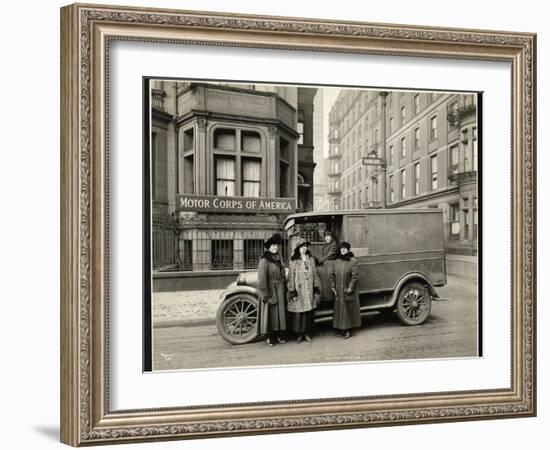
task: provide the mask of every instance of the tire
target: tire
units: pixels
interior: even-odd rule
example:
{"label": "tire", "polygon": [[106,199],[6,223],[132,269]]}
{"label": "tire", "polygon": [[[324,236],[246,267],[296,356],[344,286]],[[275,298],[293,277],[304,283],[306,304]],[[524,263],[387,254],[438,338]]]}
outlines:
{"label": "tire", "polygon": [[253,295],[247,294],[235,294],[224,301],[218,309],[216,316],[216,326],[221,337],[230,344],[237,345],[249,343],[255,340],[258,336],[259,301]]}
{"label": "tire", "polygon": [[405,325],[414,326],[422,324],[429,316],[431,308],[431,298],[428,290],[426,286],[419,282],[409,282],[400,290],[396,305],[397,314],[401,322]]}

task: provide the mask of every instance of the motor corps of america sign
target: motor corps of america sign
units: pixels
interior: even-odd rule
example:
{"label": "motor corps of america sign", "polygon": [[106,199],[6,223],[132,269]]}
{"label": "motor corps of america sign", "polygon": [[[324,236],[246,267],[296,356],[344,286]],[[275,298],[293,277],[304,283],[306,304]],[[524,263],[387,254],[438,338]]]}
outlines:
{"label": "motor corps of america sign", "polygon": [[226,197],[195,195],[182,194],[176,196],[176,211],[222,212],[241,213],[261,213],[290,214],[296,212],[296,200],[293,198],[268,198],[234,197]]}

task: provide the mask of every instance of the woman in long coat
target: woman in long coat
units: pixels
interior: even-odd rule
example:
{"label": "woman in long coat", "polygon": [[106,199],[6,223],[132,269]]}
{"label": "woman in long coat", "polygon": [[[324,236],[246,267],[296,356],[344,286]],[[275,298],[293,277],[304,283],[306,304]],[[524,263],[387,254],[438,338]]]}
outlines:
{"label": "woman in long coat", "polygon": [[265,251],[260,260],[258,268],[260,299],[260,334],[266,335],[266,342],[268,346],[273,346],[275,342],[282,343],[286,342],[284,334],[287,328],[286,305],[286,297],[287,293],[285,271],[279,251],[279,249],[282,244],[282,239],[280,235],[276,233],[269,239],[264,244]]}
{"label": "woman in long coat", "polygon": [[332,300],[333,294],[330,288],[329,276],[333,262],[338,256],[338,243],[333,232],[327,230],[324,237],[325,243],[321,249],[321,255],[318,261],[319,265],[323,267],[320,268],[321,288],[321,296],[323,300]]}
{"label": "woman in long coat", "polygon": [[317,300],[320,294],[320,278],[315,267],[315,260],[308,249],[310,243],[304,239],[300,239],[295,247],[294,251],[289,264],[288,284],[289,298],[287,307],[289,312],[289,319],[290,329],[297,334],[297,342],[300,343],[305,339],[308,343],[312,341],[308,333],[313,322],[313,311],[317,305]]}
{"label": "woman in long coat", "polygon": [[355,291],[357,283],[359,279],[357,268],[357,261],[350,250],[351,246],[346,242],[341,242],[338,247],[338,256],[333,265],[330,274],[330,285],[335,297],[333,323],[333,327],[346,339],[351,337],[351,328],[361,327],[361,323],[360,304],[358,296]]}

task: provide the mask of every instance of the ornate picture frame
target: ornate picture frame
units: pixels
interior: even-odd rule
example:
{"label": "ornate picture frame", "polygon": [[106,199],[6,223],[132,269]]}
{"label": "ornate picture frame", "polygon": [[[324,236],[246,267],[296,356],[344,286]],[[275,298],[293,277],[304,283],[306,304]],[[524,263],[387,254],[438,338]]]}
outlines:
{"label": "ornate picture frame", "polygon": [[[61,441],[74,446],[168,439],[183,439],[252,434],[308,431],[360,427],[535,416],[536,412],[536,126],[536,38],[535,34],[319,20],[312,19],[74,4],[61,9],[61,394]],[[161,408],[117,411],[110,408],[109,363],[109,226],[108,73],[110,44],[116,40],[170,44],[197,44],[245,48],[346,53],[408,57],[508,62],[511,66],[512,129],[511,212],[511,322],[510,387],[465,391],[414,393],[379,396],[187,407]]]}

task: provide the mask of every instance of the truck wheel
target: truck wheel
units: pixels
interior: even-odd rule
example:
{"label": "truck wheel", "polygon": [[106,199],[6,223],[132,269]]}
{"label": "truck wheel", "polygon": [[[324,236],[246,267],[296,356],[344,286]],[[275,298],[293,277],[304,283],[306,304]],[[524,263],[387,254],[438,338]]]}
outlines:
{"label": "truck wheel", "polygon": [[216,317],[216,323],[218,331],[221,337],[229,343],[234,344],[243,344],[251,342],[258,337],[258,320],[259,314],[258,301],[254,296],[247,294],[237,294],[226,299],[218,309]]}
{"label": "truck wheel", "polygon": [[409,282],[401,290],[399,294],[396,306],[398,316],[401,322],[405,325],[420,325],[428,318],[431,308],[431,298],[427,289],[422,283],[416,282]]}

